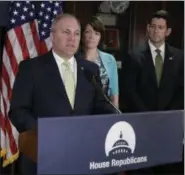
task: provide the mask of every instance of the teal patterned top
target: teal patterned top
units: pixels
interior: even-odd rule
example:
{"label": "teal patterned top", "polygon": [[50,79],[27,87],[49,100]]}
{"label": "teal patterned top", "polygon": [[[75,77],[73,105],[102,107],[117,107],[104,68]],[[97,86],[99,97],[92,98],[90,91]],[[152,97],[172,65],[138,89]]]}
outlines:
{"label": "teal patterned top", "polygon": [[100,75],[102,86],[103,91],[108,97],[109,85],[109,78],[106,70],[100,57],[100,55],[95,61],[95,62],[99,67],[100,71]]}

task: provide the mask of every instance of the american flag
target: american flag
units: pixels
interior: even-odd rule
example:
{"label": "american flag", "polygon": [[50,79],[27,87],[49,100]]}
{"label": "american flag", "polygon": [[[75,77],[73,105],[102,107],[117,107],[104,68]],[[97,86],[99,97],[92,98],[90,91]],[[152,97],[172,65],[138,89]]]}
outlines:
{"label": "american flag", "polygon": [[1,140],[0,144],[1,150],[1,155],[3,158],[3,167],[11,163],[18,158],[19,154],[18,145],[18,138],[19,134],[8,118],[8,114],[13,85],[18,68],[19,63],[23,60],[32,58],[39,55],[43,54],[50,50],[52,46],[50,39],[50,32],[51,24],[53,20],[56,16],[62,12],[62,2],[58,1],[51,1],[39,2],[23,1],[14,1],[10,3],[9,20],[9,24],[7,32],[5,38],[5,44],[3,49],[2,68],[2,75],[0,78],[0,85],[1,89],[0,94],[0,118],[1,126],[0,124]]}

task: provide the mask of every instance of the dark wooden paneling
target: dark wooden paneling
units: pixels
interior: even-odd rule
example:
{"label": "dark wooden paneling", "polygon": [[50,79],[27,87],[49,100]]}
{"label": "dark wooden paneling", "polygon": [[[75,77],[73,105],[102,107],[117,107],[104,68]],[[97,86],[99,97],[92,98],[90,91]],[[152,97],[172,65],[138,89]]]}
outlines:
{"label": "dark wooden paneling", "polygon": [[[128,9],[124,13],[117,15],[118,21],[117,26],[120,31],[120,42],[121,48],[120,52],[123,53],[128,51],[144,43],[146,39],[146,29],[148,17],[154,12],[158,10],[164,9],[168,11],[171,15],[173,27],[172,32],[168,39],[168,42],[176,47],[180,48],[184,48],[184,1],[131,1]],[[78,2],[72,1],[64,1],[64,12],[73,13],[78,17],[82,24],[86,22],[90,17],[98,12],[98,7],[101,1],[76,1]],[[117,54],[124,59],[124,55]]]}
{"label": "dark wooden paneling", "polygon": [[144,43],[146,39],[146,30],[147,22],[148,18],[151,14],[152,13],[160,9],[162,9],[162,5],[164,5],[159,1],[140,1],[132,3],[132,9],[131,14],[133,17],[131,21],[130,19],[131,26],[130,31],[129,46],[129,50],[134,48]]}
{"label": "dark wooden paneling", "polygon": [[86,22],[91,16],[96,14],[98,11],[98,6],[100,3],[100,1],[76,1],[78,2],[72,1],[65,1],[64,4],[64,12],[69,13],[75,14],[78,19],[79,19],[82,24]]}
{"label": "dark wooden paneling", "polygon": [[133,49],[135,47],[144,43],[146,39],[146,32],[147,20],[151,14],[152,13],[158,10],[164,9],[168,11],[170,14],[173,27],[172,29],[173,31],[169,37],[168,42],[172,45],[179,48],[184,48],[183,44],[184,42],[184,2],[182,1],[146,1],[138,2],[140,1],[132,3],[132,8],[131,12],[132,20],[130,20],[131,25],[130,23],[131,29],[130,27],[129,49]]}
{"label": "dark wooden paneling", "polygon": [[172,32],[168,39],[168,42],[174,46],[178,48],[184,49],[184,1],[167,1],[165,7],[166,5],[166,10],[170,13],[172,21]]}
{"label": "dark wooden paneling", "polygon": [[130,26],[131,14],[131,9],[132,11],[131,4],[130,6],[124,13],[117,15],[117,28],[119,29],[120,33],[120,51],[119,51],[120,53],[119,58],[120,56],[119,60],[122,60],[124,58],[124,54],[127,52],[129,45],[129,35],[130,31],[129,30]]}

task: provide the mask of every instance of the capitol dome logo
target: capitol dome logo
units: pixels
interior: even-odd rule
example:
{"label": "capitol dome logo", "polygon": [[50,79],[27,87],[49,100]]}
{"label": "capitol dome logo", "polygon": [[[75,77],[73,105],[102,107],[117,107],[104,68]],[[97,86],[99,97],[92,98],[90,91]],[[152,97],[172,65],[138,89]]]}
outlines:
{"label": "capitol dome logo", "polygon": [[115,123],[110,129],[107,134],[105,142],[105,152],[106,156],[110,156],[113,157],[119,155],[129,156],[130,154],[134,153],[135,148],[136,144],[136,140],[135,133],[132,127],[129,123],[122,121]]}

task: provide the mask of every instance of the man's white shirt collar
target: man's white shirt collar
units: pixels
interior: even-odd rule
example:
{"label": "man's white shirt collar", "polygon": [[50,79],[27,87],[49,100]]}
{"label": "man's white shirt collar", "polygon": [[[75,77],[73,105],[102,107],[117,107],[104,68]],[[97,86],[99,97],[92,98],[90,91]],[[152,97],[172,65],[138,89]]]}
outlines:
{"label": "man's white shirt collar", "polygon": [[163,44],[158,48],[157,48],[152,44],[150,40],[148,42],[151,52],[154,63],[155,63],[155,58],[157,54],[158,53],[154,50],[159,49],[161,51],[161,53],[160,51],[163,60],[164,62],[165,52],[165,43]]}
{"label": "man's white shirt collar", "polygon": [[[52,52],[58,66],[61,66],[65,60],[65,59],[60,56],[55,52],[52,50]],[[74,56],[71,57],[71,58],[66,61],[69,61],[72,73],[73,71],[74,73],[75,60]]]}
{"label": "man's white shirt collar", "polygon": [[[62,76],[64,76],[63,72],[62,65],[65,60],[64,58],[60,57],[57,53],[52,50],[53,55],[55,60],[56,61],[59,72],[62,79],[65,78]],[[76,60],[74,56],[73,56],[67,61],[69,61],[71,70],[74,74],[75,82],[76,85],[77,81],[77,64]]]}

